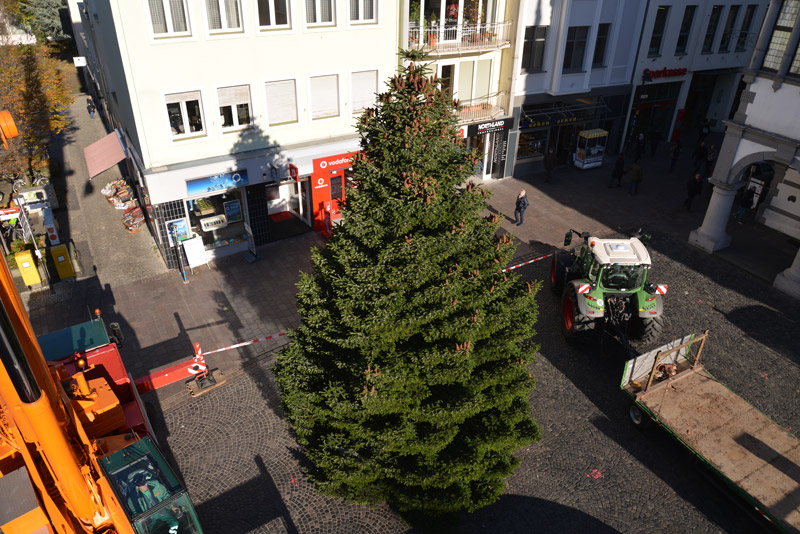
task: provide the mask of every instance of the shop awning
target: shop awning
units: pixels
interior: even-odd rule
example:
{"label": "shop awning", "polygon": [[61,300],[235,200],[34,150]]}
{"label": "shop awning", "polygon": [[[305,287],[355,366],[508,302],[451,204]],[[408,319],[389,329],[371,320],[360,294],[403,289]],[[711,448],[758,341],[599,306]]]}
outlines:
{"label": "shop awning", "polygon": [[88,170],[89,179],[97,175],[123,160],[126,156],[125,151],[119,131],[115,130],[101,139],[84,148],[84,155]]}

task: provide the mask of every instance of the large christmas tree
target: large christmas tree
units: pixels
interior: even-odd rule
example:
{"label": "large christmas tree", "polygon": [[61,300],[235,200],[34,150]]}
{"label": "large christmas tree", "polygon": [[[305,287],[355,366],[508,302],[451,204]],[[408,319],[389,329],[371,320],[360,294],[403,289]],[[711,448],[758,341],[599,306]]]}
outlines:
{"label": "large christmas tree", "polygon": [[[312,465],[309,475],[323,493],[367,503],[387,501],[401,511],[434,516],[464,509],[472,511],[498,500],[504,490],[504,482],[518,463],[512,452],[540,438],[540,430],[531,417],[528,396],[535,383],[528,369],[537,347],[531,342],[538,310],[534,299],[539,286],[521,283],[514,274],[501,272],[512,257],[515,247],[508,236],[497,236],[498,217],[485,216],[487,191],[468,181],[477,165],[476,155],[466,150],[457,132],[457,105],[441,89],[438,80],[425,77],[426,66],[412,63],[388,82],[388,91],[379,95],[376,107],[366,110],[358,123],[362,151],[354,157],[355,188],[348,190],[341,223],[325,247],[313,252],[314,273],[302,275],[297,302],[303,320],[275,368],[287,418]],[[421,59],[412,52],[403,52],[405,60]]]}

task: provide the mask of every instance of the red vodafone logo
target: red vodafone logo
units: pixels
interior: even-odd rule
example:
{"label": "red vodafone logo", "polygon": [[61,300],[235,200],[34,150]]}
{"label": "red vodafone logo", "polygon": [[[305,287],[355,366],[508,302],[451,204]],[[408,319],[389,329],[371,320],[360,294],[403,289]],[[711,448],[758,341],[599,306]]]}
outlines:
{"label": "red vodafone logo", "polygon": [[334,168],[338,167],[349,166],[352,162],[352,154],[344,154],[342,155],[332,156],[328,158],[317,160],[318,167],[323,170],[329,168],[329,167]]}

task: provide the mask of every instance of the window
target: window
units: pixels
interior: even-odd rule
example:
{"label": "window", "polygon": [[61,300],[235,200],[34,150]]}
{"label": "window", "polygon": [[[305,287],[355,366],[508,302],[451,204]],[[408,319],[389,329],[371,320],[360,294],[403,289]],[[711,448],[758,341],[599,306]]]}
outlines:
{"label": "window", "polygon": [[660,55],[662,42],[669,11],[669,6],[659,6],[656,15],[648,53],[649,56],[656,56]]}
{"label": "window", "polygon": [[312,25],[332,24],[334,22],[333,13],[333,0],[305,0],[306,10],[306,20],[307,24]]}
{"label": "window", "polygon": [[687,47],[697,7],[696,5],[688,5],[685,9],[683,18],[675,50],[675,55],[686,54]]}
{"label": "window", "polygon": [[713,45],[723,6],[717,5],[712,8],[712,11],[703,44],[702,53],[713,53]]}
{"label": "window", "polygon": [[156,36],[173,35],[188,35],[188,31],[187,12],[185,0],[148,0],[149,7],[153,32]]}
{"label": "window", "polygon": [[604,66],[605,53],[610,29],[610,23],[599,24],[595,46],[592,67],[600,67]]}
{"label": "window", "polygon": [[295,79],[266,82],[266,93],[268,122],[269,126],[275,126],[298,122],[298,118]]}
{"label": "window", "polygon": [[210,30],[227,30],[236,29],[240,30],[242,28],[240,15],[241,11],[239,4],[239,0],[206,0],[206,5]]}
{"label": "window", "polygon": [[259,22],[259,27],[289,27],[290,23],[287,0],[258,0],[257,3]]}
{"label": "window", "polygon": [[800,44],[799,44],[794,56],[792,63],[790,66],[789,72],[791,75],[800,76]]}
{"label": "window", "polygon": [[246,127],[251,123],[250,104],[250,91],[248,85],[241,85],[228,87],[218,88],[218,96],[220,113],[222,128],[226,129]]}
{"label": "window", "polygon": [[563,67],[563,72],[578,72],[582,70],[587,38],[589,26],[581,26],[579,27],[570,27],[568,30]]}
{"label": "window", "polygon": [[323,76],[312,77],[310,81],[311,111],[311,115],[312,119],[319,119],[339,116],[339,102],[338,75],[327,75]]}
{"label": "window", "polygon": [[375,0],[350,0],[350,22],[376,22],[375,9]]}
{"label": "window", "polygon": [[200,133],[204,132],[200,91],[193,91],[188,92],[169,94],[165,96],[168,117],[173,136],[181,136],[196,133]]}
{"label": "window", "polygon": [[718,52],[728,52],[733,32],[733,28],[737,18],[741,6],[737,5],[731,5],[729,11],[728,16],[725,24]]}
{"label": "window", "polygon": [[369,70],[371,71],[354,72],[351,77],[352,91],[352,112],[356,114],[373,105],[374,105],[378,88],[378,74],[377,70]]}
{"label": "window", "polygon": [[763,69],[769,70],[778,71],[788,44],[791,32],[797,20],[798,12],[800,9],[800,0],[784,0],[778,19],[774,27],[770,41],[762,66]]}
{"label": "window", "polygon": [[757,7],[757,5],[748,5],[746,9],[736,45],[736,51],[742,51],[746,50],[748,39],[748,35],[750,31]]}
{"label": "window", "polygon": [[524,71],[531,72],[542,72],[543,68],[543,57],[546,39],[547,26],[530,26],[525,29],[525,39],[522,58],[522,67]]}

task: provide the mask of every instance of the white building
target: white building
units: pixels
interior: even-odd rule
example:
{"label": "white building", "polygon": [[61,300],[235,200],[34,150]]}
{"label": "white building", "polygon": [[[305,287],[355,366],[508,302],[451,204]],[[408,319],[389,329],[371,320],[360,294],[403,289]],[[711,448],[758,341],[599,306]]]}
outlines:
{"label": "white building", "polygon": [[386,0],[88,0],[71,3],[80,47],[85,46],[89,72],[112,127],[118,128],[128,153],[130,175],[150,216],[149,225],[169,267],[177,267],[172,233],[180,240],[197,237],[208,258],[240,252],[314,226],[321,231],[339,216],[336,199],[342,197],[351,152],[359,149],[354,121],[396,69],[400,27],[398,5]]}
{"label": "white building", "polygon": [[640,0],[523,0],[518,18],[515,49],[511,71],[514,96],[513,106],[516,122],[510,141],[519,172],[537,168],[548,148],[552,148],[559,164],[567,163],[572,157],[579,131],[601,128],[609,132],[608,146],[619,146],[624,127],[626,110],[631,91],[631,80],[646,4]]}
{"label": "white building", "polygon": [[[724,122],[735,107],[736,96],[740,93],[741,68],[747,67],[769,0],[717,0],[706,2],[687,0],[655,1],[650,0],[643,24],[641,44],[636,58],[633,80],[634,86],[625,138],[629,141],[642,132],[648,136],[654,132],[662,141],[677,139],[681,130],[695,129],[707,118],[711,131],[722,131]],[[694,142],[696,138],[693,132],[690,137]]]}
{"label": "white building", "polygon": [[[747,86],[741,97],[741,103],[732,120],[726,122],[727,130],[718,162],[710,182],[715,186],[702,226],[691,233],[690,242],[708,252],[713,252],[729,245],[732,238],[725,232],[737,190],[748,185],[754,164],[765,161],[772,162],[775,170],[774,176],[764,184],[766,190],[760,191],[757,215],[758,221],[796,239],[800,238],[800,124],[797,118],[800,105],[800,0],[771,0],[756,48],[744,77]],[[776,277],[774,286],[800,299],[800,251],[792,265]]]}

